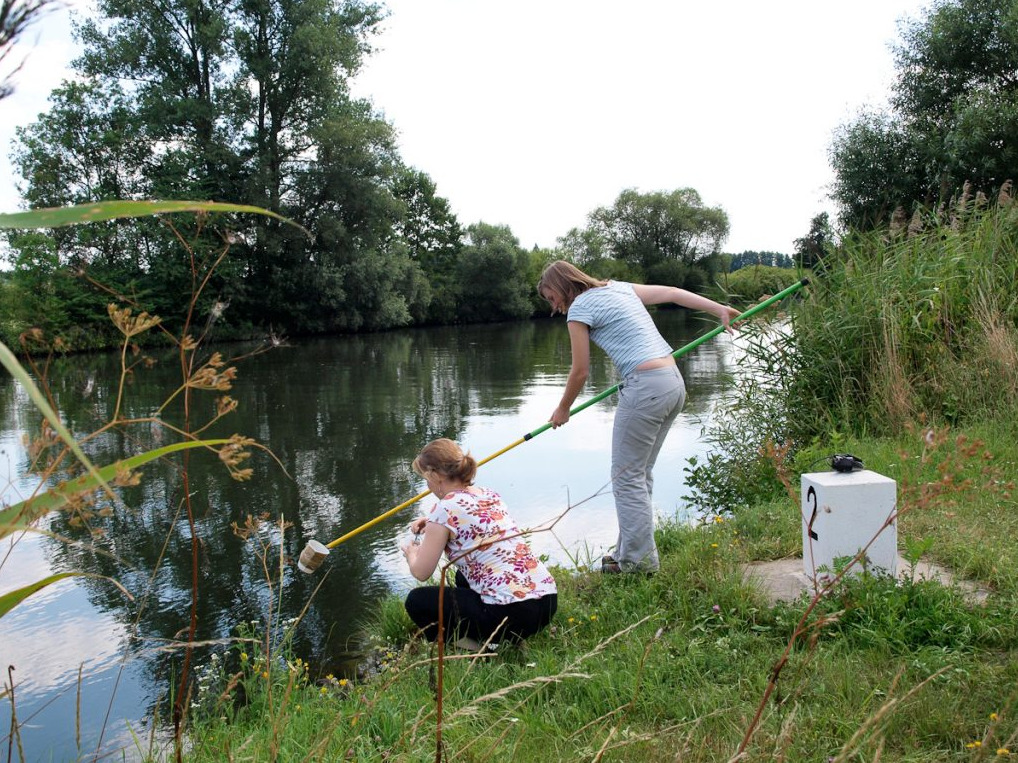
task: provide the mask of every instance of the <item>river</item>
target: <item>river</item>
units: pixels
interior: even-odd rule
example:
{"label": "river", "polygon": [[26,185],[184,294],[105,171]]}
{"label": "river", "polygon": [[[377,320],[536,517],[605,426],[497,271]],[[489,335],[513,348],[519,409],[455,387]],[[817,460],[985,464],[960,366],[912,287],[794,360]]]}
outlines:
{"label": "river", "polygon": [[[410,329],[377,334],[298,340],[242,360],[231,392],[240,406],[205,433],[209,436],[248,435],[263,445],[244,465],[255,469],[250,481],[232,481],[214,454],[192,451],[187,476],[198,539],[198,639],[225,639],[241,621],[287,620],[309,608],[295,635],[294,650],[321,673],[347,670],[359,651],[358,628],[381,598],[414,586],[399,550],[409,521],[433,499],[429,497],[337,546],[316,573],[306,576],[287,563],[278,591],[266,583],[259,548],[268,547],[271,567],[281,548],[293,561],[311,537],[326,544],[427,488],[409,467],[419,447],[437,436],[454,438],[480,460],[546,423],[563,390],[569,363],[568,335],[561,319],[481,326]],[[27,600],[0,621],[0,657],[5,687],[13,677],[19,734],[11,740],[11,696],[0,700],[0,733],[4,749],[21,746],[27,761],[139,757],[132,735],[147,740],[157,706],[165,719],[165,698],[182,657],[172,640],[189,626],[192,554],[179,458],[143,468],[141,485],[121,490],[124,500],[107,519],[97,516],[78,528],[64,512],[48,516],[33,533],[1,542],[0,594],[61,571],[78,570],[117,580],[130,595],[100,576],[59,581]],[[554,563],[572,569],[599,558],[614,543],[617,527],[608,483],[613,396],[577,414],[563,429],[548,430],[481,466],[477,481],[500,492],[521,526],[535,528],[558,519],[552,530],[533,533],[531,544]],[[683,500],[683,470],[705,447],[700,433],[733,372],[733,341],[723,334],[679,359],[690,395],[655,469],[655,503],[661,517],[689,516]],[[118,354],[62,358],[48,370],[50,386],[63,419],[79,438],[103,425],[117,405]],[[40,418],[20,386],[7,377],[0,380],[0,502],[13,504],[31,492],[23,434],[38,431]],[[172,353],[160,352],[151,368],[139,363],[128,377],[121,409],[131,418],[151,418],[179,383],[179,364]],[[145,423],[88,440],[87,453],[98,465],[177,439],[156,425]],[[661,311],[654,318],[676,348],[714,326],[683,311]],[[584,400],[616,383],[609,361],[595,348]],[[211,419],[218,393],[195,391],[191,425]],[[233,530],[250,516],[263,519],[257,537],[245,541]],[[164,420],[183,425],[179,395],[163,412]],[[227,358],[248,348],[228,345],[218,348]],[[280,533],[279,519],[292,524]]]}

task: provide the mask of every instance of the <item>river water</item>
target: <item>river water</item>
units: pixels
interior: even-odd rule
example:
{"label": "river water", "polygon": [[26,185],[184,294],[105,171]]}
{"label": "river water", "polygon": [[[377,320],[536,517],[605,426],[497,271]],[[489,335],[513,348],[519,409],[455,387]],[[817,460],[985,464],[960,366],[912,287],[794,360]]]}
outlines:
{"label": "river water", "polygon": [[[48,516],[34,533],[3,541],[0,550],[0,594],[58,572],[76,570],[116,579],[134,598],[101,577],[67,579],[38,592],[0,621],[0,659],[5,687],[13,679],[19,733],[11,740],[11,698],[0,699],[0,742],[22,749],[27,761],[138,757],[132,733],[144,741],[182,659],[172,640],[188,627],[192,584],[192,543],[183,500],[190,493],[198,539],[198,639],[223,639],[242,621],[287,620],[309,608],[295,636],[294,650],[321,673],[343,671],[357,657],[359,626],[381,598],[415,585],[399,552],[409,521],[425,508],[431,496],[337,546],[314,575],[304,575],[288,562],[277,590],[267,585],[259,550],[268,546],[271,566],[281,550],[294,560],[311,537],[326,544],[426,489],[409,465],[419,448],[436,436],[455,438],[480,461],[544,424],[562,393],[570,360],[567,332],[561,319],[495,325],[414,329],[366,335],[295,341],[241,361],[231,394],[240,407],[204,433],[211,438],[240,433],[254,438],[273,455],[257,450],[245,465],[255,469],[250,481],[234,482],[214,454],[192,451],[184,488],[179,457],[143,468],[141,485],[123,490],[124,503],[110,517],[89,519],[90,532],[69,522],[65,513]],[[530,537],[535,550],[568,569],[599,558],[614,542],[617,529],[609,485],[611,425],[615,402],[611,397],[577,414],[563,429],[549,430],[482,465],[477,481],[501,493],[521,527],[555,526]],[[683,470],[705,447],[700,433],[733,372],[733,341],[723,334],[679,359],[690,395],[655,469],[655,503],[661,517],[689,516],[683,501]],[[78,437],[98,429],[115,411],[120,370],[118,354],[64,358],[48,371],[54,401]],[[22,388],[7,377],[0,379],[0,502],[12,504],[31,493],[23,434],[39,430],[39,417]],[[167,352],[150,369],[139,363],[128,376],[121,406],[128,417],[151,418],[180,382],[179,362]],[[157,425],[143,423],[88,440],[88,455],[100,465],[177,439]],[[659,311],[654,318],[676,349],[714,326],[680,311]],[[580,403],[616,383],[610,363],[595,348],[591,376]],[[211,418],[218,393],[195,392],[191,426]],[[250,516],[265,518],[256,538],[245,541],[233,530]],[[183,425],[179,396],[162,411],[163,420]],[[227,359],[248,349],[239,345],[219,348]],[[277,527],[280,517],[293,524],[282,533]]]}

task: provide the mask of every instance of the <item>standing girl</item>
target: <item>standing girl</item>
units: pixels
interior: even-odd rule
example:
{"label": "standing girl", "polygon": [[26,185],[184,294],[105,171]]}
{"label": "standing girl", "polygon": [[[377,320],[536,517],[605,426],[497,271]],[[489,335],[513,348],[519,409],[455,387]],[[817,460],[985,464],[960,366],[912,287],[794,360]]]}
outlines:
{"label": "standing girl", "polygon": [[514,642],[535,634],[549,624],[557,608],[557,590],[553,577],[533,552],[497,492],[472,485],[478,463],[451,440],[443,438],[429,443],[413,461],[413,470],[426,479],[430,491],[439,499],[426,516],[412,521],[410,529],[423,540],[402,547],[411,573],[421,582],[430,579],[444,553],[456,568],[456,585],[445,590],[443,612],[439,613],[438,586],[424,586],[412,589],[405,600],[406,611],[428,640],[437,640],[439,617],[443,617],[446,642],[474,650],[489,640]]}
{"label": "standing girl", "polygon": [[729,332],[731,321],[740,314],[738,310],[676,287],[597,280],[566,261],[555,261],[544,270],[537,291],[552,306],[552,313],[566,313],[572,361],[565,391],[549,420],[555,428],[568,422],[570,408],[586,382],[589,372],[591,339],[611,358],[622,379],[612,438],[612,481],[619,531],[614,555],[602,558],[602,572],[658,571],[659,561],[654,538],[654,518],[652,502],[653,466],[669,429],[685,402],[685,386],[671,349],[657,329],[645,306],[670,303],[715,314]]}

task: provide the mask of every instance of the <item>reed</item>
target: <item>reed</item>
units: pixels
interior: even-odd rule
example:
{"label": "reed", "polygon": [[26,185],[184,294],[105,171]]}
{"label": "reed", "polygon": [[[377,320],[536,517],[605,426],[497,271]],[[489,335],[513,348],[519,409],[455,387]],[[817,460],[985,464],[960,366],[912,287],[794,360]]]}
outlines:
{"label": "reed", "polygon": [[810,293],[796,313],[788,341],[795,368],[787,390],[789,408],[799,411],[799,439],[834,430],[894,432],[923,413],[934,422],[959,423],[1015,411],[1018,367],[1018,209],[1006,190],[996,203],[964,198],[949,209],[915,216],[909,226],[849,236],[818,273]]}

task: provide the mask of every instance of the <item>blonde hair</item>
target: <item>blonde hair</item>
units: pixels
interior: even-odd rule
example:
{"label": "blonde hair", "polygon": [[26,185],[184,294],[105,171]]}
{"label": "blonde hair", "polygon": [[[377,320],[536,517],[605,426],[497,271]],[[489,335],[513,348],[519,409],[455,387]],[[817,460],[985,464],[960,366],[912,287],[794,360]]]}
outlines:
{"label": "blonde hair", "polygon": [[468,453],[464,453],[458,444],[448,438],[441,438],[428,443],[421,451],[412,463],[413,470],[422,477],[426,477],[429,472],[435,472],[447,478],[452,479],[467,485],[472,485],[478,466],[476,460]]}
{"label": "blonde hair", "polygon": [[559,260],[548,265],[544,270],[538,283],[537,289],[539,294],[544,298],[546,290],[552,291],[561,296],[567,309],[578,295],[592,288],[605,286],[608,282],[593,278],[569,262]]}

